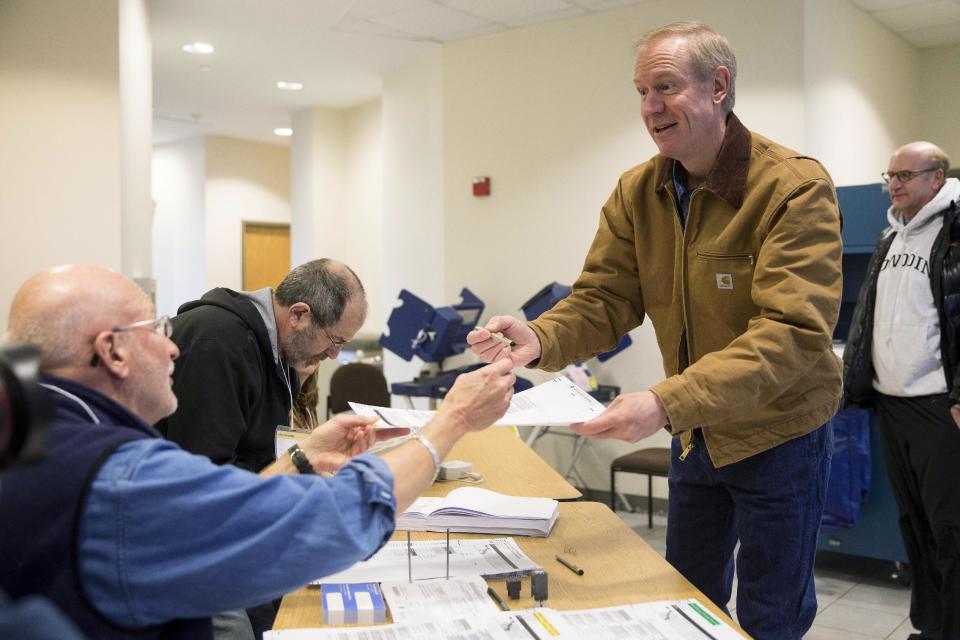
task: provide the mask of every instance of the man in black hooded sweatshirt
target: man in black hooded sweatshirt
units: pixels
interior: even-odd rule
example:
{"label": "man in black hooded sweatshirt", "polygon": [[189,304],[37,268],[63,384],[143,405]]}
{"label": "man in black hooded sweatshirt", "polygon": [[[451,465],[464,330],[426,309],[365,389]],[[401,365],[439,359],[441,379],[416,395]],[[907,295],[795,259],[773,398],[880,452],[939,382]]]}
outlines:
{"label": "man in black hooded sweatshirt", "polygon": [[173,321],[173,338],[182,353],[174,373],[174,391],[179,399],[179,410],[158,425],[159,431],[188,451],[206,456],[218,464],[230,463],[257,473],[275,460],[275,428],[289,423],[289,413],[299,387],[295,371],[337,355],[342,344],[351,339],[363,324],[367,307],[364,289],[355,273],[346,266],[330,259],[318,259],[294,268],[273,292],[269,287],[253,292],[239,292],[224,288],[213,289],[197,300],[182,305]]}

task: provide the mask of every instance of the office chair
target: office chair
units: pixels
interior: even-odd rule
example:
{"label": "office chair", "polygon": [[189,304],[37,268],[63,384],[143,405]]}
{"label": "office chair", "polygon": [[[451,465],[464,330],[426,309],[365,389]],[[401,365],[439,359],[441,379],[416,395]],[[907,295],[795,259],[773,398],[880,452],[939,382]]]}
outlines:
{"label": "office chair", "polygon": [[616,492],[615,477],[617,472],[643,474],[647,475],[648,484],[647,495],[648,528],[653,529],[653,514],[652,477],[667,477],[669,472],[671,448],[652,447],[634,451],[619,457],[612,462],[610,468],[611,501],[610,505],[612,511],[616,512]]}
{"label": "office chair", "polygon": [[339,413],[350,409],[348,402],[352,401],[375,406],[390,406],[390,394],[385,377],[380,369],[372,365],[361,363],[350,363],[338,367],[334,372],[330,380],[326,416],[328,420],[332,414]]}

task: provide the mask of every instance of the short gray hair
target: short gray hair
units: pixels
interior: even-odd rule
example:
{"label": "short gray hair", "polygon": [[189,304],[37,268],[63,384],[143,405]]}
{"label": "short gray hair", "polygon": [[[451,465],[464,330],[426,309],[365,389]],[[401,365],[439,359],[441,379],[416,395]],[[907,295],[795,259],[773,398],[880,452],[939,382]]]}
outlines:
{"label": "short gray hair", "polygon": [[31,343],[41,350],[41,371],[46,372],[77,365],[89,358],[91,345],[84,342],[84,333],[88,330],[89,320],[78,306],[64,306],[55,314],[33,315],[16,319],[12,318],[5,339],[12,342]]}
{"label": "short gray hair", "polygon": [[950,158],[943,150],[938,147],[934,147],[934,148],[929,155],[929,160],[931,164],[931,168],[937,169],[941,169],[946,177],[950,167]]}
{"label": "short gray hair", "polygon": [[673,23],[651,30],[644,34],[636,44],[635,49],[638,54],[657,41],[669,37],[679,36],[687,39],[691,62],[700,80],[705,80],[720,66],[726,67],[730,73],[729,90],[721,105],[727,113],[732,111],[735,101],[735,86],[737,71],[736,57],[727,39],[703,23],[691,21]]}
{"label": "short gray hair", "polygon": [[311,261],[295,268],[284,278],[275,291],[276,300],[282,307],[289,307],[298,302],[303,302],[309,306],[315,323],[320,327],[327,327],[335,324],[340,320],[348,302],[355,295],[365,296],[364,288],[356,274],[347,265],[325,258]]}

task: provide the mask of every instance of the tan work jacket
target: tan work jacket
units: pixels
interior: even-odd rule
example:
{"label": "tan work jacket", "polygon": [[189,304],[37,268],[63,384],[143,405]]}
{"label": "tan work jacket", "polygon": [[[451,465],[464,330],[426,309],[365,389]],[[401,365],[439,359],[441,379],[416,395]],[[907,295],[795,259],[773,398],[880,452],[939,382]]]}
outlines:
{"label": "tan work jacket", "polygon": [[536,366],[550,371],[612,349],[624,334],[649,316],[653,323],[667,378],[650,390],[659,397],[669,418],[669,429],[688,445],[694,428],[701,427],[714,465],[720,468],[817,429],[835,413],[839,402],[842,366],[830,347],[841,298],[841,260],[840,215],[831,178],[819,163],[749,131],[731,114],[718,160],[703,186],[692,192],[686,225],[681,227],[672,179],[673,161],[659,155],[624,173],[601,213],[598,230],[571,295],[530,324],[540,339],[543,354]]}

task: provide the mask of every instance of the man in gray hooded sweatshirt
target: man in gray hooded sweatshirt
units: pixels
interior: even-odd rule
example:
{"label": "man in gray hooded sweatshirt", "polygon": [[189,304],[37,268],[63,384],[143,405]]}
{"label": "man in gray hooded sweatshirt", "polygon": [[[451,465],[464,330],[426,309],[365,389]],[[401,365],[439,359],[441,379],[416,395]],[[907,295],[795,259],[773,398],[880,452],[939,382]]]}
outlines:
{"label": "man in gray hooded sweatshirt", "polygon": [[899,523],[912,571],[911,623],[921,632],[910,639],[960,639],[960,505],[960,493],[956,482],[960,461],[960,269],[960,181],[946,176],[950,161],[942,149],[928,142],[913,142],[894,152],[883,178],[888,184],[892,206],[886,211],[890,226],[881,234],[857,302],[844,355],[845,394],[849,403],[873,407],[882,438],[887,468],[900,511]]}

